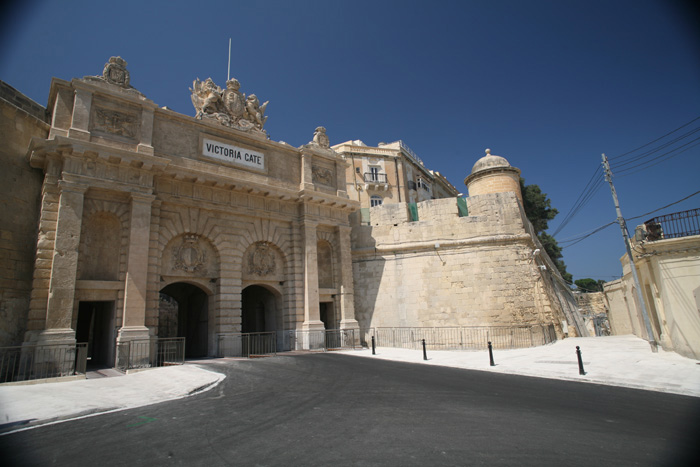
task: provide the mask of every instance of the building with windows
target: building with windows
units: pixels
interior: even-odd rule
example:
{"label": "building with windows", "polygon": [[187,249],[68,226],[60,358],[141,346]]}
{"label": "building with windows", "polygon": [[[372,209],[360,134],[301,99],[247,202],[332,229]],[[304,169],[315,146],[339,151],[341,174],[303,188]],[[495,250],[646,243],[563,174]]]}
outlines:
{"label": "building with windows", "polygon": [[503,158],[489,154],[477,161],[466,182],[472,196],[465,200],[441,174],[430,171],[402,141],[369,147],[356,140],[331,147],[324,128],[318,126],[310,142],[297,148],[270,139],[264,129],[266,105],[253,94],[245,96],[234,78],[222,89],[211,80],[195,81],[191,90],[195,116],[183,115],[157,105],[131,86],[125,60],[112,56],[101,75],[69,80],[53,78],[46,109],[4,83],[0,87],[0,116],[2,171],[0,302],[0,346],[69,345],[87,341],[92,361],[110,367],[121,359],[120,348],[134,349],[134,343],[169,338],[185,339],[187,356],[219,356],[225,337],[233,334],[272,333],[278,350],[312,347],[310,332],[347,331],[365,341],[371,328],[382,326],[555,326],[558,334],[579,327],[561,287],[559,274],[548,260],[523,212],[518,185],[510,182],[519,172]]}
{"label": "building with windows", "polygon": [[350,199],[360,201],[360,206],[366,213],[368,208],[384,204],[405,203],[414,203],[428,200],[460,196],[459,191],[440,173],[427,169],[421,159],[401,140],[390,143],[381,143],[376,147],[367,146],[360,140],[354,140],[332,146],[335,151],[349,163],[346,176],[346,190]]}

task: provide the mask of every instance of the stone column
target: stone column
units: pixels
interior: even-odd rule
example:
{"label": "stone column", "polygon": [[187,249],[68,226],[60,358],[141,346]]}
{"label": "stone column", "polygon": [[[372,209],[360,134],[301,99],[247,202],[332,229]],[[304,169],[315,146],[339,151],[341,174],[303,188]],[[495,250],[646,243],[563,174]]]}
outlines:
{"label": "stone column", "polygon": [[45,329],[37,339],[42,344],[57,343],[75,343],[75,331],[71,328],[74,303],[83,209],[84,194],[86,186],[62,180],[59,184],[60,194],[56,225],[56,235],[52,260],[46,314]]}
{"label": "stone column", "polygon": [[89,91],[82,89],[76,89],[75,94],[72,118],[71,126],[67,135],[72,138],[84,140],[89,140],[90,136],[89,129],[89,124],[92,99],[92,95]]}
{"label": "stone column", "polygon": [[151,218],[151,205],[156,196],[132,193],[130,229],[129,236],[129,248],[128,252],[123,315],[123,323],[118,336],[119,342],[137,339],[149,339],[149,331],[145,324],[146,313],[147,293],[148,260]]}
{"label": "stone column", "polygon": [[359,324],[355,318],[354,309],[354,296],[353,277],[351,247],[351,227],[347,226],[338,226],[338,243],[339,247],[341,292],[340,305],[341,318],[340,329],[352,329],[357,330],[355,338],[359,339]]}
{"label": "stone column", "polygon": [[317,233],[316,231],[317,223],[309,221],[303,221],[302,231],[304,246],[304,321],[302,325],[302,330],[323,330],[324,326],[322,321],[320,321],[320,315],[317,260]]}

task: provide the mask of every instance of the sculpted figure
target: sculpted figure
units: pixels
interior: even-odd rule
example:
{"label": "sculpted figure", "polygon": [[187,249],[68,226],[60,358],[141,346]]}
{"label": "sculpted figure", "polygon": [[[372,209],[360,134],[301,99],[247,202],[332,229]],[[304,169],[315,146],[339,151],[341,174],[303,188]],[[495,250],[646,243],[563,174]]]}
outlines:
{"label": "sculpted figure", "polygon": [[239,120],[244,116],[246,108],[246,99],[243,93],[239,92],[240,83],[234,78],[226,82],[228,88],[224,91],[223,96],[224,105],[228,113],[235,122]]}
{"label": "sculpted figure", "polygon": [[325,127],[320,126],[316,128],[314,135],[312,143],[321,147],[326,148],[330,148],[329,139],[327,135],[326,136],[326,131]]}
{"label": "sculpted figure", "polygon": [[217,120],[222,125],[244,131],[257,131],[266,135],[263,126],[267,118],[264,114],[268,102],[260,105],[257,97],[253,94],[247,97],[239,91],[241,85],[235,78],[227,81],[225,91],[216,85],[210,77],[203,82],[198,79],[194,81],[190,89],[192,102],[196,110],[195,118],[200,119],[204,117]]}
{"label": "sculpted figure", "polygon": [[204,113],[217,113],[219,109],[221,102],[221,91],[219,87],[209,77],[204,84],[204,91],[206,96],[202,105],[201,112]]}
{"label": "sculpted figure", "polygon": [[246,104],[247,119],[255,125],[257,129],[262,129],[267,117],[264,117],[264,113],[269,101],[267,101],[261,106],[257,97],[255,94],[252,94],[247,97]]}

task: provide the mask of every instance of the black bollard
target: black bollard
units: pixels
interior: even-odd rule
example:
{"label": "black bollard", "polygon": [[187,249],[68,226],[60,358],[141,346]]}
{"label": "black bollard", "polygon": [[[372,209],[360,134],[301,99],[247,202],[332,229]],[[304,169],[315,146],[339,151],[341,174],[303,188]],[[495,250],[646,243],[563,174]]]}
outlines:
{"label": "black bollard", "polygon": [[586,374],[584,370],[580,348],[579,346],[576,346],[576,352],[578,361],[579,373],[580,375],[584,375]]}
{"label": "black bollard", "polygon": [[423,354],[423,358],[424,360],[428,360],[427,357],[426,348],[426,344],[425,339],[422,339]]}
{"label": "black bollard", "polygon": [[376,354],[375,349],[375,337],[373,336],[371,337],[372,347],[372,355],[374,355]]}
{"label": "black bollard", "polygon": [[489,340],[488,345],[489,356],[490,362],[490,366],[495,366],[493,355],[492,346],[492,344]]}

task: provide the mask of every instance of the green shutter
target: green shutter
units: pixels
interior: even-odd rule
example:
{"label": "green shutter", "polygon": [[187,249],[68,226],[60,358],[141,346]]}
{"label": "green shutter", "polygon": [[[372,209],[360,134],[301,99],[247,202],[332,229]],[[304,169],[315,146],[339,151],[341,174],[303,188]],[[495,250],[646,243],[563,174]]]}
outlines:
{"label": "green shutter", "polygon": [[418,215],[417,204],[415,203],[408,203],[410,214],[410,220],[411,222],[418,221],[419,219]]}
{"label": "green shutter", "polygon": [[466,217],[469,215],[467,205],[466,198],[457,198],[457,203],[459,215],[459,217]]}

